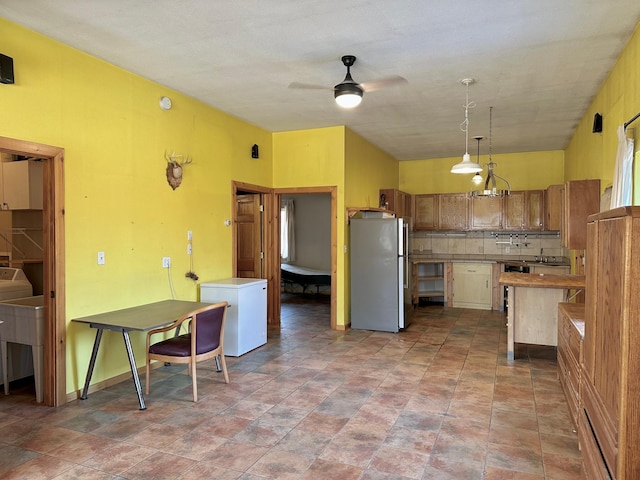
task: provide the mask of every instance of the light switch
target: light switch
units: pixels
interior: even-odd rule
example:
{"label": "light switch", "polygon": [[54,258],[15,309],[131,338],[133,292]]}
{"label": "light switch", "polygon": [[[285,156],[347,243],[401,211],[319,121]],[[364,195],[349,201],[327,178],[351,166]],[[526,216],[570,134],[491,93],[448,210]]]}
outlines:
{"label": "light switch", "polygon": [[98,252],[97,257],[97,261],[98,265],[104,265],[105,263],[105,253],[101,251],[102,252]]}

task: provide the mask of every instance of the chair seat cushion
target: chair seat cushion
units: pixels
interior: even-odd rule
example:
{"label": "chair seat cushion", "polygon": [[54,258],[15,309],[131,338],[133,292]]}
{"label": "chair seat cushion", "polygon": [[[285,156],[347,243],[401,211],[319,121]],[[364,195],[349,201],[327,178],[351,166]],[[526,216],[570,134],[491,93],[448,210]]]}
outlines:
{"label": "chair seat cushion", "polygon": [[[148,352],[152,354],[183,357],[191,356],[191,334],[185,334],[177,337],[173,337],[151,345]],[[205,353],[218,348],[219,344],[218,338],[206,345],[198,347],[197,354]]]}

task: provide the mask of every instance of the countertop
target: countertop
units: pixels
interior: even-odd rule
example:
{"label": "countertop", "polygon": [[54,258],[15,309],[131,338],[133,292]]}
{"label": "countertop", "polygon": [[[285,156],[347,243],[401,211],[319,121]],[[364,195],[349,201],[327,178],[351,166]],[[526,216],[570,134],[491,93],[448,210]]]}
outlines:
{"label": "countertop", "polygon": [[502,256],[474,255],[452,254],[448,255],[440,254],[418,253],[414,252],[409,255],[413,263],[438,263],[442,262],[461,263],[496,263],[508,265],[525,266],[570,267],[570,263],[562,257],[558,257],[558,261],[548,262],[540,262],[535,260],[535,257],[527,258],[505,258]]}
{"label": "countertop", "polygon": [[563,288],[580,289],[585,287],[585,275],[576,275],[566,274],[562,275],[550,274],[532,274],[513,272],[504,272],[500,274],[499,281],[500,285],[509,285],[519,287],[550,288]]}

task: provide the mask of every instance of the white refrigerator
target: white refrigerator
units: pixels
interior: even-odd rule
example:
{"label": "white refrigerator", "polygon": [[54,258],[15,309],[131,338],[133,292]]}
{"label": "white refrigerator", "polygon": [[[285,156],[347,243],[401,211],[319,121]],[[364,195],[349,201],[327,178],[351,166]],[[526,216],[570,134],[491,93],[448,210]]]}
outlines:
{"label": "white refrigerator", "polygon": [[408,237],[409,223],[402,218],[363,218],[350,220],[351,328],[391,332],[395,332],[408,327],[412,319],[413,309],[412,300],[410,262],[408,248]]}
{"label": "white refrigerator", "polygon": [[200,287],[200,301],[213,303],[227,300],[228,305],[226,318],[223,349],[225,356],[240,356],[266,343],[267,339],[267,280],[251,278],[229,278],[210,282],[202,283]]}

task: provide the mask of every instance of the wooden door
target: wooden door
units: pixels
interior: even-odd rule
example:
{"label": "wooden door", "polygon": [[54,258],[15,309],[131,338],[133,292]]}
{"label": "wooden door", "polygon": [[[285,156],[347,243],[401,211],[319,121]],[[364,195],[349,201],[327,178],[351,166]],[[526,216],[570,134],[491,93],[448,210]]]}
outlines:
{"label": "wooden door", "polygon": [[531,190],[526,191],[525,200],[525,228],[529,230],[542,230],[544,222],[544,191],[540,190]]}
{"label": "wooden door", "polygon": [[237,214],[236,218],[237,238],[237,276],[241,278],[262,278],[262,258],[261,217],[260,194],[244,194],[236,196],[236,204]]}
{"label": "wooden door", "polygon": [[545,214],[545,222],[544,229],[546,230],[559,231],[561,227],[561,215],[562,205],[563,185],[550,185],[545,192],[544,206]]}

